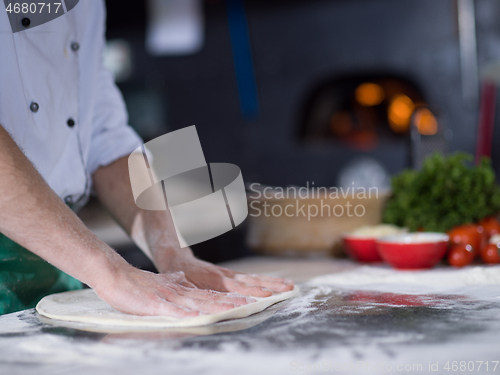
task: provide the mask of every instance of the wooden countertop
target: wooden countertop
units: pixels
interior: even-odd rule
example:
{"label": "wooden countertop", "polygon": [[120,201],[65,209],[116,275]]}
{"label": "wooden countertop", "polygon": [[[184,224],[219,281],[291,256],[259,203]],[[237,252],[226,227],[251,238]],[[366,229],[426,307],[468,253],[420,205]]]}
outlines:
{"label": "wooden countertop", "polygon": [[285,258],[260,256],[236,260],[220,264],[221,266],[229,268],[235,271],[256,274],[262,274],[279,277],[283,277],[291,279],[297,283],[303,282],[317,276],[345,271],[360,267],[359,264],[347,259],[337,259],[329,257],[305,258]]}

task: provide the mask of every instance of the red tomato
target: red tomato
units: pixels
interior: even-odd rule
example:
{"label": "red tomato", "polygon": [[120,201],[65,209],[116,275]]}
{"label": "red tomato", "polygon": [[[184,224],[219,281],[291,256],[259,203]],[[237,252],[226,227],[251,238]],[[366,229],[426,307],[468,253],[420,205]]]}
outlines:
{"label": "red tomato", "polygon": [[485,263],[495,264],[500,263],[500,250],[497,245],[493,244],[489,244],[487,245],[481,249],[481,257]]}
{"label": "red tomato", "polygon": [[497,219],[496,217],[489,217],[482,219],[478,224],[484,228],[484,233],[489,237],[490,237],[495,234],[499,234],[500,232],[500,223]]}
{"label": "red tomato", "polygon": [[483,227],[473,224],[465,224],[454,228],[448,233],[449,237],[449,241],[452,246],[457,245],[468,245],[472,246],[474,255],[478,255],[479,250],[483,241],[482,235],[483,231]]}
{"label": "red tomato", "polygon": [[448,263],[453,266],[458,267],[462,267],[471,264],[474,259],[475,255],[471,245],[456,245],[451,248],[448,254]]}

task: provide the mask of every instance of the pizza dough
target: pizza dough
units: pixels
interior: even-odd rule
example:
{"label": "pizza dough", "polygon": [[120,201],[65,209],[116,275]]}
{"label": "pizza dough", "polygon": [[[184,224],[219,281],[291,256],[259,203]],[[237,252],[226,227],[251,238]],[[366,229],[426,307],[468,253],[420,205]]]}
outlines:
{"label": "pizza dough", "polygon": [[269,297],[261,298],[256,298],[256,302],[219,313],[185,318],[177,318],[165,316],[140,316],[123,313],[116,310],[100,299],[92,289],[86,289],[55,294],[44,297],[36,306],[38,313],[49,318],[58,320],[91,324],[102,326],[119,327],[144,327],[171,328],[204,326],[231,319],[243,318],[261,311],[278,302],[291,298],[299,293],[299,289],[296,285],[292,291],[277,293]]}

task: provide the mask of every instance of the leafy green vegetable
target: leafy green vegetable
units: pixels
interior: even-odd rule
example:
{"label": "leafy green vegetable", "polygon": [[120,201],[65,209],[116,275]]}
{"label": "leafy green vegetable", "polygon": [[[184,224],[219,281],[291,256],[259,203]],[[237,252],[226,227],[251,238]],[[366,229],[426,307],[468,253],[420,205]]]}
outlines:
{"label": "leafy green vegetable", "polygon": [[405,227],[412,231],[420,230],[441,232],[445,232],[460,224],[476,222],[487,216],[497,214],[500,210],[500,188],[495,181],[495,175],[489,159],[483,158],[478,166],[469,166],[472,156],[464,153],[458,153],[445,157],[435,153],[425,160],[421,171],[407,170],[392,178],[392,190],[393,194],[386,205],[383,215],[383,222]]}

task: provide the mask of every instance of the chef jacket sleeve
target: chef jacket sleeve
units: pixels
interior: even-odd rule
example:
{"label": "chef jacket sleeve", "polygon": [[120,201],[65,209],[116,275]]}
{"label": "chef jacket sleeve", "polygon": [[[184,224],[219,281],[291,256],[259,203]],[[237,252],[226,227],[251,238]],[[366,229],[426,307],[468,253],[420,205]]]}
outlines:
{"label": "chef jacket sleeve", "polygon": [[101,66],[99,77],[99,89],[96,91],[98,96],[95,102],[92,134],[88,162],[88,169],[91,176],[100,166],[105,166],[124,156],[127,156],[142,144],[142,140],[132,128],[128,125],[128,117],[127,112],[123,98],[119,90],[115,84],[112,74],[103,66]]}

